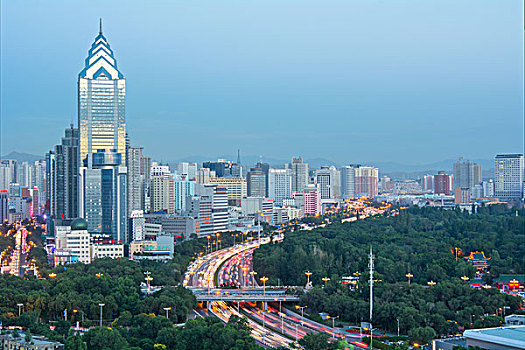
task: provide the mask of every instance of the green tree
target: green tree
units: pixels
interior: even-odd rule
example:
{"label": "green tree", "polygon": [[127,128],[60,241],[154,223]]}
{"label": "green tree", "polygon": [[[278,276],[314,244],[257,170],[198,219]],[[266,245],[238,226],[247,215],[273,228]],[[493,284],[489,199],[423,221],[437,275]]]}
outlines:
{"label": "green tree", "polygon": [[87,345],[86,343],[79,334],[75,334],[67,337],[65,343],[65,350],[87,350]]}
{"label": "green tree", "polygon": [[83,337],[83,339],[86,343],[88,349],[93,350],[116,350],[125,349],[128,345],[127,341],[123,338],[119,332],[113,329],[105,327],[98,327],[90,329]]}
{"label": "green tree", "polygon": [[337,343],[329,341],[331,337],[325,333],[317,333],[313,334],[311,333],[299,340],[299,344],[303,346],[306,350],[334,350],[338,348]]}
{"label": "green tree", "polygon": [[428,327],[419,327],[409,330],[408,335],[411,341],[416,342],[420,344],[426,344],[430,342],[436,335],[436,333],[433,328],[426,326]]}

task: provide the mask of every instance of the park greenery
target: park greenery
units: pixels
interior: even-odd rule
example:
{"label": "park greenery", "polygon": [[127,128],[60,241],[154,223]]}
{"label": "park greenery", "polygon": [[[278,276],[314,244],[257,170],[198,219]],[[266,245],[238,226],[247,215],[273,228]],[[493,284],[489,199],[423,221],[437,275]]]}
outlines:
{"label": "park greenery", "polygon": [[[233,318],[225,326],[220,320],[211,318],[202,318],[186,321],[187,317],[196,306],[196,301],[191,291],[177,285],[179,276],[173,272],[177,267],[176,263],[144,262],[139,263],[127,260],[97,259],[91,265],[73,264],[50,271],[57,276],[44,279],[32,277],[21,278],[10,275],[0,275],[0,319],[4,326],[14,325],[23,327],[33,334],[40,334],[65,343],[67,349],[73,350],[90,349],[240,349],[256,349],[257,347],[243,319]],[[164,288],[147,296],[140,287],[147,269],[155,281]],[[90,328],[83,336],[76,334],[70,327],[78,322],[81,327]],[[105,304],[102,308],[102,327],[99,327],[101,304]],[[18,318],[18,304],[23,304],[20,316]],[[165,308],[170,308],[167,319]],[[176,326],[185,322],[185,326]]]}
{"label": "park greenery", "polygon": [[[524,209],[516,217],[516,212],[503,206],[480,207],[474,215],[462,210],[445,210],[437,208],[411,208],[401,211],[399,215],[368,218],[351,223],[343,223],[331,217],[333,224],[310,231],[300,231],[290,232],[282,243],[264,246],[254,252],[254,270],[270,278],[270,282],[277,284],[278,278],[283,284],[304,286],[306,282],[305,270],[312,272],[313,289],[302,296],[302,301],[311,315],[321,312],[340,317],[341,321],[353,324],[369,320],[369,292],[368,255],[372,246],[375,257],[373,325],[391,333],[397,332],[397,319],[402,334],[408,334],[413,342],[426,343],[435,336],[453,334],[466,327],[479,327],[499,325],[502,321],[501,317],[488,316],[507,306],[512,313],[520,308],[520,299],[500,292],[494,289],[474,289],[459,278],[463,276],[475,278],[475,268],[460,255],[456,261],[454,246],[459,248],[468,255],[471,251],[484,251],[490,258],[490,271],[483,277],[488,284],[501,273],[525,273],[525,256],[523,252],[525,237]],[[358,283],[354,285],[341,283],[343,276],[358,277]],[[323,277],[331,278],[324,289]],[[413,275],[410,285],[406,276],[407,272]],[[435,281],[435,285],[428,286],[429,281]]]}

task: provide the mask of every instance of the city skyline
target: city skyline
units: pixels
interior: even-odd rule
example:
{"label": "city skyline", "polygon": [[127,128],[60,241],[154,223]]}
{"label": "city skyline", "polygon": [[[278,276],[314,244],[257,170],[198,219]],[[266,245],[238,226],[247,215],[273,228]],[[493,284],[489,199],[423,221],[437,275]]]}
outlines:
{"label": "city skyline", "polygon": [[[4,4],[2,32],[4,47],[2,51],[2,155],[17,150],[30,153],[43,154],[71,121],[76,119],[75,77],[88,46],[98,32],[98,17],[104,17],[104,30],[119,58],[119,66],[126,74],[130,85],[127,111],[128,129],[135,143],[144,146],[145,152],[155,158],[170,161],[200,154],[213,158],[208,149],[227,154],[240,147],[244,154],[260,154],[272,158],[289,158],[295,154],[308,158],[329,158],[336,163],[414,160],[429,162],[458,157],[458,150],[468,158],[491,158],[497,153],[521,152],[523,127],[510,127],[522,123],[522,85],[522,65],[512,65],[523,58],[516,45],[523,33],[518,31],[504,40],[502,36],[510,27],[498,22],[509,18],[518,3],[496,8],[486,4],[478,8],[479,18],[468,18],[468,22],[476,21],[493,11],[495,27],[479,28],[480,33],[465,32],[457,38],[447,38],[448,42],[433,42],[443,49],[451,49],[446,66],[431,60],[425,63],[434,69],[424,74],[421,70],[424,65],[403,65],[396,51],[386,51],[385,42],[366,42],[365,38],[344,37],[348,30],[364,28],[362,21],[351,25],[341,22],[326,24],[317,32],[307,29],[304,22],[321,9],[308,2],[300,12],[306,17],[286,31],[278,41],[267,37],[257,45],[242,39],[244,35],[274,33],[283,23],[281,16],[270,13],[268,7],[239,7],[251,15],[260,10],[262,17],[242,35],[235,30],[241,22],[225,25],[225,17],[211,18],[211,9],[225,11],[235,6],[229,3],[222,9],[212,6],[205,11],[197,6],[174,4],[194,16],[157,33],[160,41],[146,42],[145,38],[154,36],[159,27],[149,22],[152,12],[145,12],[143,25],[139,27],[124,23],[123,18],[109,13],[112,5],[106,8],[96,5],[90,8],[87,16],[67,30],[62,27],[67,19],[47,24],[39,35],[31,25],[20,29],[17,21],[34,19],[36,27],[46,11],[53,11],[55,4],[26,8],[21,4]],[[406,73],[402,81],[417,80],[421,83],[437,83],[443,95],[435,95],[431,88],[429,96],[417,95],[424,101],[436,99],[455,102],[430,113],[430,106],[396,99],[403,88],[415,89],[416,85],[400,85],[400,91],[384,94],[395,74]],[[487,93],[500,99],[480,98],[475,102],[461,99],[463,92],[453,90],[447,100],[445,88],[455,80],[473,83],[468,94]],[[375,49],[377,53],[391,53],[382,59],[363,66],[365,55],[349,51],[339,43],[345,38],[357,47]],[[404,17],[409,23],[396,23],[392,44],[421,42],[422,38],[408,37],[410,23],[417,19]],[[51,66],[39,75],[32,74],[40,65],[52,61],[45,53],[37,61],[35,53],[51,44],[68,42],[64,45],[56,45]],[[358,101],[346,100],[350,96],[360,96],[370,106],[383,103],[396,118],[386,111],[373,116]],[[278,44],[289,44],[299,38],[296,54],[309,52],[320,64],[297,58]],[[20,104],[20,89],[30,73],[35,86],[25,86],[34,104]],[[227,53],[217,51],[221,44],[227,44],[242,56],[232,63]],[[35,126],[25,131],[32,143],[21,142],[14,131],[28,123]],[[257,57],[263,43],[276,50],[275,56]],[[429,58],[439,48],[422,45],[419,58]],[[433,30],[453,31],[463,27],[452,18],[448,24]],[[363,5],[344,6],[337,2],[338,10],[371,10]],[[351,80],[349,75],[358,73],[358,67],[375,74]],[[340,110],[359,107],[364,110],[353,118]],[[332,7],[317,14],[341,20]],[[261,20],[277,19],[277,27],[272,29],[262,26]],[[435,7],[434,20],[443,20],[444,5]],[[413,14],[429,9],[422,5],[404,7]],[[214,43],[213,51],[221,55],[204,55],[206,44]],[[468,48],[462,48],[461,57],[453,57],[462,39]],[[245,118],[247,105],[262,107],[248,113],[257,117]],[[172,42],[160,40],[173,30],[177,31]],[[497,62],[491,53],[481,50],[484,45],[499,53]],[[139,63],[150,64],[156,59],[162,63],[144,70]],[[200,32],[195,29],[204,18],[211,20]],[[336,70],[319,67],[331,59]],[[188,64],[196,67],[174,79],[174,74],[189,68]],[[326,128],[318,128],[319,119],[325,120],[330,118]],[[457,113],[465,108],[470,110],[461,121]],[[385,85],[365,93],[373,82]],[[494,132],[489,143],[481,136],[489,131]],[[213,25],[223,30],[208,38]],[[473,76],[482,71],[487,79],[482,82]],[[413,114],[417,109],[426,110],[425,118]],[[44,35],[47,41],[25,45]],[[390,6],[385,4],[385,8],[375,6],[379,16]],[[292,10],[291,5],[284,5],[282,16]],[[232,12],[229,19],[247,21]],[[378,40],[380,33],[372,31],[369,38]],[[41,90],[50,83],[54,94]],[[482,40],[481,36],[491,29],[498,29]],[[436,141],[445,136],[447,140],[435,148]],[[137,52],[136,39],[146,48]],[[479,59],[467,63],[474,51]],[[324,55],[314,50],[320,47],[327,49]],[[155,122],[143,117],[148,114],[156,117]],[[457,16],[469,6],[459,6]],[[343,62],[351,53],[355,61]],[[183,24],[194,31],[180,31]],[[33,64],[20,71],[23,62]],[[232,73],[246,77],[233,80]],[[451,104],[459,108],[450,115]],[[274,133],[276,121],[283,125]],[[198,94],[206,103],[197,104]],[[193,34],[196,44],[188,44]],[[346,87],[354,92],[349,94],[343,93]],[[498,110],[498,118],[488,117]],[[369,118],[379,118],[371,126]],[[176,66],[168,64],[170,59],[175,59]],[[269,104],[275,105],[270,113],[267,109]],[[440,80],[438,73],[448,73]],[[245,93],[247,82],[251,95]],[[158,75],[163,66],[165,75]],[[402,116],[408,107],[410,114]],[[80,39],[69,42],[72,36]]]}

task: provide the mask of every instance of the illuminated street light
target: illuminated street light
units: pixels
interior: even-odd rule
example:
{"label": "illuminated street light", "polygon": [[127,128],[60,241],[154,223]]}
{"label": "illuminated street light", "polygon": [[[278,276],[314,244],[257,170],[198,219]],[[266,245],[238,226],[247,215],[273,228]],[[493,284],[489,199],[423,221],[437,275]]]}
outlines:
{"label": "illuminated street light", "polygon": [[331,279],[327,277],[323,277],[322,280],[324,282],[324,286],[326,289],[327,282],[331,280]]}
{"label": "illuminated street light", "polygon": [[301,312],[301,316],[304,320],[304,309],[308,307],[306,306],[302,306],[302,307],[298,305],[296,305],[295,308],[299,310],[300,308]]}
{"label": "illuminated street light", "polygon": [[145,278],[147,285],[147,289],[149,293],[151,286],[150,282],[154,279],[150,276],[151,272],[147,271],[143,273],[147,276]]}
{"label": "illuminated street light", "polygon": [[305,274],[307,277],[307,285],[311,284],[310,283],[310,277],[312,274],[310,271],[306,271]]}
{"label": "illuminated street light", "polygon": [[331,338],[335,339],[335,319],[339,318],[339,316],[333,317],[328,316],[328,318],[331,318],[332,320],[332,327],[333,331],[332,333],[333,337]]}
{"label": "illuminated street light", "polygon": [[470,278],[466,276],[462,276],[461,279],[462,280],[465,282],[469,280]]}
{"label": "illuminated street light", "polygon": [[99,278],[103,276],[103,273],[97,273],[96,276],[97,277]]}
{"label": "illuminated street light", "polygon": [[246,280],[246,271],[248,271],[248,267],[247,266],[243,266],[242,268],[243,274],[243,282],[245,289],[247,285]]}
{"label": "illuminated street light", "polygon": [[409,286],[411,282],[411,278],[413,277],[413,274],[409,273],[408,273],[405,275],[408,279],[408,282]]}
{"label": "illuminated street light", "polygon": [[432,281],[428,281],[427,284],[432,287],[433,286],[437,284],[437,283],[431,280]]}
{"label": "illuminated street light", "polygon": [[50,278],[54,278],[58,275],[55,273],[50,273],[49,276]]}
{"label": "illuminated street light", "polygon": [[166,312],[166,318],[169,319],[169,311],[173,308],[169,307],[165,307],[163,308]]}
{"label": "illuminated street light", "polygon": [[265,284],[268,280],[268,277],[264,276],[260,278],[261,282],[263,282],[263,294],[265,297]]}

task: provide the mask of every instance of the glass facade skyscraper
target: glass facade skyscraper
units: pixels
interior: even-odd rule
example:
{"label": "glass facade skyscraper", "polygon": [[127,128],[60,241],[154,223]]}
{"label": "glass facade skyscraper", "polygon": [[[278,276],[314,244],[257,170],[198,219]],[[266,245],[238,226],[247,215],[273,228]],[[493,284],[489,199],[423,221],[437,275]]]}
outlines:
{"label": "glass facade skyscraper", "polygon": [[80,193],[83,217],[87,221],[89,233],[99,233],[111,235],[114,240],[122,241],[127,244],[129,240],[127,228],[127,220],[128,216],[127,203],[127,168],[121,165],[121,155],[114,150],[108,153],[104,150],[100,150],[92,155],[92,168],[82,167],[80,171],[80,183],[83,191]]}
{"label": "glass facade skyscraper", "polygon": [[85,61],[85,67],[80,73],[78,79],[78,121],[80,136],[80,159],[88,168],[92,168],[92,159],[91,155],[101,149],[108,151],[115,150],[122,155],[122,164],[125,164],[126,150],[125,98],[125,81],[124,77],[117,67],[117,62],[107,40],[102,33],[102,26],[99,33],[88,52],[88,56]]}

